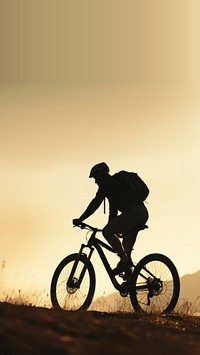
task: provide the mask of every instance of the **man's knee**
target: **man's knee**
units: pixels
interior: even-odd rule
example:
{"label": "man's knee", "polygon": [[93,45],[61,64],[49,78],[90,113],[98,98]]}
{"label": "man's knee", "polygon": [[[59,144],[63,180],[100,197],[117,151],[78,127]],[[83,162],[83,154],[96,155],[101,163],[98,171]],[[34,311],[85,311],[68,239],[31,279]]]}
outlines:
{"label": "man's knee", "polygon": [[115,229],[112,223],[109,222],[104,228],[103,227],[102,233],[105,239],[106,238],[108,240],[113,237],[115,233]]}
{"label": "man's knee", "polygon": [[113,219],[107,223],[107,225],[103,228],[102,233],[104,237],[108,240],[108,239],[114,237],[116,233],[120,233],[121,228],[120,227],[119,222],[117,218]]}

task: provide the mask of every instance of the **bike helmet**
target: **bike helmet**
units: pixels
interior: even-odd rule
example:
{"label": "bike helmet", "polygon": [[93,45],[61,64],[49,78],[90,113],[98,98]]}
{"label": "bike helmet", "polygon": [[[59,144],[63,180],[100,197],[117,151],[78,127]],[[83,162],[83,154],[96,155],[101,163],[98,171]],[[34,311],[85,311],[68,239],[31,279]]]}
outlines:
{"label": "bike helmet", "polygon": [[92,167],[91,171],[90,172],[89,178],[95,178],[96,173],[99,172],[105,172],[109,173],[109,168],[107,164],[103,162],[101,163],[99,163]]}

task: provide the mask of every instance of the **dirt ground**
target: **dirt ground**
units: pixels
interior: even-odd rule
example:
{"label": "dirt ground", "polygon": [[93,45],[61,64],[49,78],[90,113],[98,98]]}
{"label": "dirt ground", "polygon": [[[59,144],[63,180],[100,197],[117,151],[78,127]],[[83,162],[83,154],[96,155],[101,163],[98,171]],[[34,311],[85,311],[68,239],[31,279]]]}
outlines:
{"label": "dirt ground", "polygon": [[195,355],[200,354],[200,317],[183,317],[174,315],[168,316],[139,316],[135,314],[125,314],[103,313],[94,311],[82,312],[66,312],[52,309],[13,305],[4,303],[0,303],[0,354],[16,355],[39,354],[57,355],[66,354],[86,354],[91,353],[96,355],[101,354],[126,354],[143,355],[156,354],[167,355],[171,354],[190,355]]}

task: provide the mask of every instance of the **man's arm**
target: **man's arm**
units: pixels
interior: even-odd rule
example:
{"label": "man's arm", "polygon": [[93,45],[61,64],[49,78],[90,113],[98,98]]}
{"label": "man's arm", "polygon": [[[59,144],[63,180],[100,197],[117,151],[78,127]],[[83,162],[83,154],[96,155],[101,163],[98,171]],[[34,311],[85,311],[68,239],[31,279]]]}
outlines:
{"label": "man's arm", "polygon": [[86,219],[94,213],[99,207],[103,201],[105,197],[104,193],[103,193],[102,189],[99,189],[95,197],[90,203],[83,214],[80,216],[79,220],[82,221]]}

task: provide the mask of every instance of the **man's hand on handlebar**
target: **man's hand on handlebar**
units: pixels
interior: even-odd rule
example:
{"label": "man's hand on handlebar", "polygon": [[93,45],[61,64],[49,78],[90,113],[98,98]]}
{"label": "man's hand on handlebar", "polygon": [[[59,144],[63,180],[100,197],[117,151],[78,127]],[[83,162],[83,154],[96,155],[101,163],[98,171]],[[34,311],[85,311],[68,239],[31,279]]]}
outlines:
{"label": "man's hand on handlebar", "polygon": [[78,227],[82,229],[87,229],[94,232],[94,231],[97,232],[102,232],[102,229],[96,228],[89,225],[83,222],[79,218],[77,219],[73,219],[72,221],[73,225]]}
{"label": "man's hand on handlebar", "polygon": [[85,225],[79,218],[77,219],[73,219],[72,223],[73,223],[74,226],[77,226],[81,228],[82,229],[86,228],[85,227]]}
{"label": "man's hand on handlebar", "polygon": [[75,219],[74,218],[72,222],[74,226],[78,226],[82,224],[82,221],[78,218]]}

